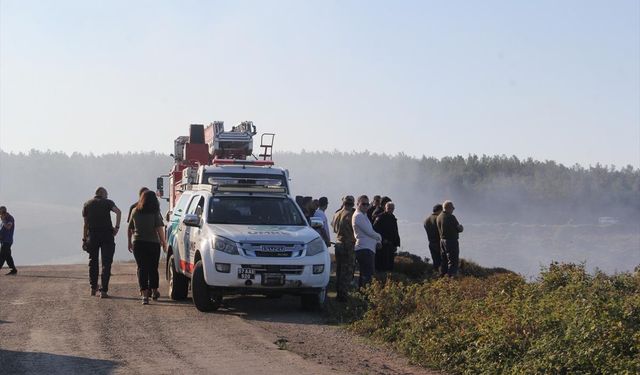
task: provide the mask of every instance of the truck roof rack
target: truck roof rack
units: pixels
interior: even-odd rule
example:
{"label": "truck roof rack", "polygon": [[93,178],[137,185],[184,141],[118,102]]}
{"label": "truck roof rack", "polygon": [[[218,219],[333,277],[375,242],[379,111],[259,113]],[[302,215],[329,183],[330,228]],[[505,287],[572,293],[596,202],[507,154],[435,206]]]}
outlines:
{"label": "truck roof rack", "polygon": [[187,190],[200,191],[207,191],[205,192],[213,193],[215,191],[215,187],[211,185],[207,184],[195,184],[193,185],[187,185]]}
{"label": "truck roof rack", "polygon": [[[192,186],[197,183],[202,183],[199,172],[196,168],[212,166],[210,170],[204,170],[209,174],[214,174],[218,172],[229,174],[246,172],[246,174],[271,174],[283,172],[284,178],[288,179],[288,171],[269,167],[273,167],[272,153],[275,133],[265,133],[261,136],[258,155],[253,154],[253,139],[257,133],[256,126],[250,121],[244,121],[228,130],[224,129],[224,121],[215,121],[206,126],[202,124],[191,124],[189,128],[189,135],[179,136],[174,142],[174,151],[171,155],[174,159],[174,163],[168,176],[170,187],[170,193],[168,198],[170,206],[174,207],[183,191],[197,189]],[[283,187],[288,195],[288,185],[285,180],[280,187],[272,186],[258,186],[259,190],[272,192]],[[157,185],[161,198],[163,191],[163,182],[159,180]],[[249,189],[246,185],[242,189]]]}

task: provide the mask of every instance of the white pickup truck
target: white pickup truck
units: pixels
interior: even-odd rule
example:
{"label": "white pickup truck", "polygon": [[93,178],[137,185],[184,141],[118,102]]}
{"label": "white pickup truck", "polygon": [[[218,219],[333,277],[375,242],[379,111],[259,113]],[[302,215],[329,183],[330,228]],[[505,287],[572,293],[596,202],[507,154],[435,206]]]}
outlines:
{"label": "white pickup truck", "polygon": [[303,309],[320,309],[325,301],[330,272],[330,258],[326,246],[316,230],[310,226],[299,207],[289,195],[288,186],[281,169],[246,166],[202,166],[198,172],[197,184],[188,186],[181,194],[173,209],[168,215],[168,244],[166,273],[169,284],[169,294],[172,299],[178,300],[187,298],[190,283],[194,304],[199,311],[212,311],[219,307],[224,295],[235,294],[258,294],[272,296],[287,294],[300,295]]}

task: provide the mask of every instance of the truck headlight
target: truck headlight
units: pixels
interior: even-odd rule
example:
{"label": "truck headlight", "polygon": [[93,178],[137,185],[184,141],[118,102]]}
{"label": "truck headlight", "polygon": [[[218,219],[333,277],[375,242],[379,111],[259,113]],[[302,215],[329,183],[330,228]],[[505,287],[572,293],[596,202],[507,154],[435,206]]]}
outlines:
{"label": "truck headlight", "polygon": [[215,237],[212,241],[212,245],[215,250],[218,251],[233,255],[239,255],[238,247],[235,242],[225,238],[221,237]]}
{"label": "truck headlight", "polygon": [[324,243],[322,239],[320,238],[316,238],[316,239],[312,241],[307,244],[307,250],[306,255],[309,256],[313,256],[322,253],[326,248]]}

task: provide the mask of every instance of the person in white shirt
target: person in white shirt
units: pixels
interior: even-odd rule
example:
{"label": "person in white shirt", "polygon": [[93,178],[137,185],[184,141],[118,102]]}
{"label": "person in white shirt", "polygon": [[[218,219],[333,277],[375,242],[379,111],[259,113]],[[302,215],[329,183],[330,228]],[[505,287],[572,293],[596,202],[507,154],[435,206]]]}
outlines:
{"label": "person in white shirt", "polygon": [[352,219],[352,224],[356,241],[355,248],[356,258],[360,268],[359,286],[364,287],[371,281],[375,268],[375,254],[376,250],[381,244],[381,235],[374,231],[370,221],[367,216],[367,210],[369,207],[369,198],[365,195],[361,195],[357,201],[357,208]]}
{"label": "person in white shirt", "polygon": [[325,211],[328,206],[328,200],[325,196],[318,199],[318,208],[315,212],[313,216],[316,217],[321,218],[323,222],[323,233],[321,233],[322,237],[325,243],[328,248],[331,244],[330,229],[329,230],[328,220]]}

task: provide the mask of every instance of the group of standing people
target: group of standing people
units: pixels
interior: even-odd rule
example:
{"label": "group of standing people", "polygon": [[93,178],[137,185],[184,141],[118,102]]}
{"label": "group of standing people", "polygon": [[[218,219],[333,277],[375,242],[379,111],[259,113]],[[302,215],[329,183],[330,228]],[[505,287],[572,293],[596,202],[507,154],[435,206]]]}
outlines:
{"label": "group of standing people", "polygon": [[375,196],[372,206],[367,195],[360,195],[356,202],[353,196],[347,195],[342,200],[342,206],[334,215],[332,222],[332,227],[337,239],[335,244],[337,299],[341,301],[345,301],[354,276],[355,262],[359,265],[360,274],[358,283],[360,287],[366,286],[371,280],[375,272],[388,272],[393,270],[394,259],[400,240],[397,224],[397,220],[394,215],[395,206],[390,198]]}
{"label": "group of standing people", "polygon": [[396,217],[394,215],[395,205],[389,197],[374,196],[371,204],[367,195],[360,196],[356,201],[352,195],[343,197],[341,206],[334,214],[329,227],[326,211],[328,204],[328,200],[325,196],[315,200],[310,196],[296,196],[296,202],[302,210],[310,225],[315,217],[323,222],[322,228],[316,228],[328,248],[332,244],[330,230],[336,234],[335,249],[338,300],[345,300],[349,289],[353,280],[356,262],[359,266],[360,274],[358,283],[361,287],[367,285],[371,280],[375,272],[389,272],[393,270],[394,260],[400,241]]}
{"label": "group of standing people", "polygon": [[437,204],[433,207],[432,214],[425,219],[424,226],[429,242],[429,248],[433,262],[434,270],[439,270],[441,276],[447,276],[452,277],[457,274],[459,265],[459,235],[464,229],[453,214],[455,208],[452,201],[447,200],[442,204]]}
{"label": "group of standing people", "polygon": [[[337,300],[345,301],[353,279],[356,261],[360,268],[359,286],[363,287],[370,282],[375,272],[393,272],[394,260],[397,250],[401,243],[396,218],[394,214],[395,205],[389,197],[374,196],[371,204],[367,195],[361,195],[356,202],[353,196],[347,195],[342,200],[342,206],[336,211],[331,224],[336,237],[335,243]],[[459,235],[464,229],[453,214],[455,208],[452,201],[447,200],[442,204],[436,204],[431,215],[425,220],[424,225],[429,241],[429,248],[433,261],[434,269],[439,271],[440,275],[452,277],[457,274],[459,266]]]}
{"label": "group of standing people", "polygon": [[323,227],[316,229],[328,248],[331,244],[331,238],[329,230],[328,220],[325,212],[328,206],[328,201],[327,197],[321,197],[318,199],[314,199],[310,196],[296,196],[296,202],[302,210],[305,217],[311,225],[311,218],[315,217],[323,221]]}
{"label": "group of standing people", "polygon": [[[165,236],[164,223],[161,215],[159,202],[155,193],[147,188],[141,188],[139,192],[139,200],[131,206],[127,219],[128,223],[128,250],[133,253],[136,260],[138,280],[143,304],[148,304],[150,298],[157,299],[160,295],[158,291],[159,281],[158,265],[160,256],[160,245],[166,249],[167,244]],[[82,214],[84,219],[83,238],[83,249],[89,253],[89,267],[90,295],[95,296],[99,292],[100,298],[109,298],[108,290],[115,247],[114,239],[119,230],[121,221],[121,211],[112,200],[108,199],[108,192],[103,186],[96,189],[95,196],[84,204]],[[101,283],[98,287],[99,261],[99,254],[102,259]],[[111,218],[111,212],[116,214],[116,224],[114,227]]]}

